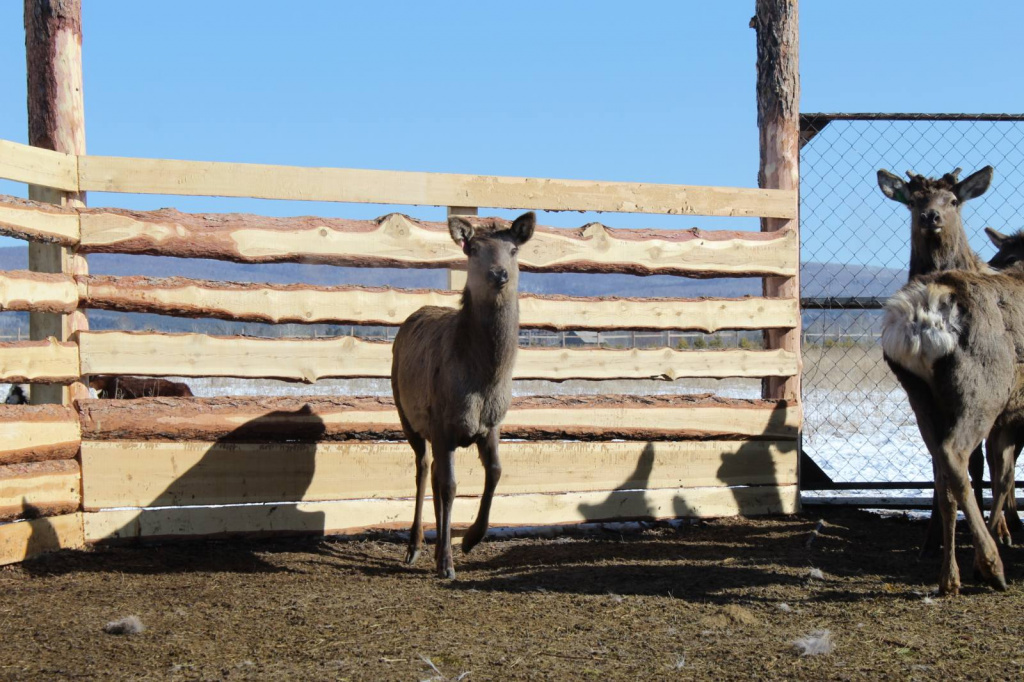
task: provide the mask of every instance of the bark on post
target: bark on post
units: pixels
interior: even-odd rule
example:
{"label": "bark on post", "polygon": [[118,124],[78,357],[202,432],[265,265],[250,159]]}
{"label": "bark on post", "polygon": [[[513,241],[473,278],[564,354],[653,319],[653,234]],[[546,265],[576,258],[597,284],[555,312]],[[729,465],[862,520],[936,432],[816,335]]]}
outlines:
{"label": "bark on post", "polygon": [[[29,144],[69,154],[83,155],[86,151],[83,100],[81,0],[24,0],[24,16],[26,39],[27,92]],[[88,274],[86,260],[71,249],[57,245],[29,242],[29,269],[39,272],[74,274]],[[53,337],[65,342],[76,330],[88,328],[86,318],[80,310],[69,315],[30,313],[30,338],[37,340]],[[35,385],[31,396],[34,403],[67,403],[73,397],[81,397],[84,387],[81,383],[70,386]],[[68,206],[85,206],[85,193],[64,192],[41,186],[29,186],[30,199]]]}
{"label": "bark on post", "polygon": [[[799,189],[799,102],[800,92],[798,63],[798,0],[756,0],[756,12],[750,24],[757,32],[757,96],[760,151],[759,187],[766,189]],[[764,380],[763,391],[765,399],[797,399],[800,394],[800,374],[790,378],[769,378]],[[764,296],[791,298],[799,298],[799,273],[792,277],[766,277],[764,281]],[[770,330],[765,333],[766,348],[791,350],[799,355],[801,330],[799,325],[791,330]],[[787,229],[798,230],[798,219],[782,219],[764,218],[761,231],[769,232]]]}

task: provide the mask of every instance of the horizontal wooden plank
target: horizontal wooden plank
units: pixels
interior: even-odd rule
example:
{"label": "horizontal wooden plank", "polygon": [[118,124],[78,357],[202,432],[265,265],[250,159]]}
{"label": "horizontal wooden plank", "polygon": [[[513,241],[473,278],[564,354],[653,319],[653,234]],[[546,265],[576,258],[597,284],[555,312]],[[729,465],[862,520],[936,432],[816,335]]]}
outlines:
{"label": "horizontal wooden plank", "polygon": [[78,157],[79,190],[172,195],[216,196],[361,203],[480,207],[526,209],[795,218],[797,214],[796,192],[780,190],[486,176],[416,172],[303,167],[234,163],[93,156]]}
{"label": "horizontal wooden plank", "polygon": [[80,444],[80,423],[77,413],[70,407],[51,405],[30,406],[26,405],[0,405],[0,464],[13,464],[75,458]]}
{"label": "horizontal wooden plank", "polygon": [[[147,212],[112,209],[81,209],[81,252],[110,252],[214,259],[248,263],[297,262],[362,267],[398,267],[451,268],[465,264],[465,255],[452,241],[445,223],[422,222],[398,213],[371,220],[328,219],[315,217],[275,218],[242,214],[188,214],[169,209]],[[577,230],[538,227],[532,239],[519,250],[520,269],[527,271],[686,275],[692,277],[715,276],[794,276],[798,266],[798,239],[795,231],[761,232],[613,229],[594,222]],[[495,218],[473,218],[476,224],[490,227],[507,225],[507,221]]]}
{"label": "horizontal wooden plank", "polygon": [[79,157],[0,139],[0,178],[67,191],[75,191],[79,190],[77,161]]}
{"label": "horizontal wooden plank", "polygon": [[0,271],[0,311],[29,311],[59,313],[70,313],[78,307],[78,287],[74,280],[68,275],[32,272],[27,270]]}
{"label": "horizontal wooden plank", "polygon": [[[97,542],[136,538],[215,537],[235,535],[296,534],[335,534],[356,532],[372,528],[405,528],[411,523],[413,508],[412,500],[367,499],[293,504],[110,510],[83,513],[86,542]],[[495,495],[491,514],[491,527],[573,524],[591,521],[722,517],[740,515],[750,516],[766,514],[795,513],[798,507],[798,486],[756,486],[518,495]],[[468,525],[475,516],[479,502],[473,497],[457,497],[453,509],[453,523],[461,527]],[[400,550],[396,548],[396,563],[401,559]]]}
{"label": "horizontal wooden plank", "polygon": [[[270,444],[85,441],[82,447],[85,510],[122,507],[213,505],[240,503],[410,497],[415,495],[414,456],[407,443],[286,443]],[[685,441],[681,442],[504,442],[500,448],[504,471],[500,485],[501,494],[554,493],[628,489],[703,487],[729,485],[796,485],[796,441]],[[481,495],[485,476],[475,448],[457,450],[456,463],[460,495]]]}
{"label": "horizontal wooden plank", "polygon": [[0,343],[0,381],[8,383],[36,382],[51,383],[70,383],[80,378],[78,348],[75,343],[59,343],[51,337],[49,340],[5,343]]}
{"label": "horizontal wooden plank", "polygon": [[81,502],[81,469],[77,460],[58,460],[18,464],[0,465],[0,520],[65,514],[79,509]]}
{"label": "horizontal wooden plank", "polygon": [[[217,337],[198,334],[164,334],[144,332],[90,332],[78,334],[83,374],[130,374],[160,376],[204,376],[273,378],[311,383],[324,378],[347,377],[390,377],[391,344],[363,341],[353,337],[322,339],[271,339],[240,337]],[[547,349],[527,348],[519,351],[513,377],[520,379],[627,379],[644,378],[793,376],[798,372],[798,356],[793,352],[777,350],[758,351],[736,350],[711,351],[581,349]]]}
{"label": "horizontal wooden plank", "polygon": [[7,565],[20,562],[41,554],[61,549],[72,549],[84,547],[83,519],[80,511],[69,514],[4,524],[0,526],[0,565]]}
{"label": "horizontal wooden plank", "polygon": [[50,242],[70,246],[78,243],[80,236],[78,212],[73,208],[65,208],[43,202],[33,201],[0,194],[0,234],[17,238],[45,242]]}
{"label": "horizontal wooden plank", "polygon": [[[314,287],[302,285],[263,285],[178,278],[158,279],[143,277],[81,276],[77,278],[82,306],[91,308],[268,323],[302,323],[398,325],[421,306],[430,305],[458,308],[462,292],[430,290],[402,290],[380,287]],[[795,299],[743,298],[739,299],[605,298],[521,294],[519,299],[521,327],[557,330],[663,329],[696,330],[793,328],[799,318],[799,302]],[[0,295],[3,291],[3,280],[0,276]]]}
{"label": "horizontal wooden plank", "polygon": [[[78,402],[85,440],[167,440],[239,442],[328,441],[391,439],[405,441],[391,398],[317,397],[143,398],[129,401],[83,400]],[[622,439],[638,440],[693,438],[725,440],[755,438],[774,440],[795,440],[800,427],[801,411],[798,403],[717,398],[712,396],[609,396],[515,397],[501,429],[504,437],[533,440],[570,439],[597,440]]]}

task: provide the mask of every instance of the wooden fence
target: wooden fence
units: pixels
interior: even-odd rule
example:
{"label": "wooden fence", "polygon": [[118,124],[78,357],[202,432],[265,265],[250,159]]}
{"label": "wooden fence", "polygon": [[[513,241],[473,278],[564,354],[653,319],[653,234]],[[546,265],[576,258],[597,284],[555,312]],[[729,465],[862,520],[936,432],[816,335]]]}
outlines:
{"label": "wooden fence", "polygon": [[[47,549],[118,538],[345,531],[408,525],[413,509],[413,456],[402,438],[391,399],[340,396],[335,398],[147,398],[133,401],[79,400],[68,406],[0,406],[0,521],[0,562],[8,563]],[[503,428],[505,471],[492,512],[493,525],[572,523],[590,520],[792,512],[798,506],[796,441],[801,419],[799,400],[742,400],[714,397],[605,396],[516,398]],[[798,212],[795,191],[576,181],[118,158],[62,154],[0,140],[0,177],[69,192],[90,191],[447,206],[464,213],[472,207],[760,217],[793,220]],[[296,262],[368,267],[453,268],[465,260],[444,226],[394,214],[370,221],[72,207],[0,196],[0,234],[66,246],[73,254],[118,253],[210,258],[245,263]],[[390,370],[390,345],[351,337],[299,339],[79,330],[67,340],[0,343],[0,381],[72,383],[89,374],[270,378],[309,382],[324,378],[387,377]],[[457,291],[257,284],[76,274],[0,272],[0,309],[68,314],[88,308],[275,323],[396,325],[422,304],[457,306]],[[625,230],[592,224],[576,230],[541,227],[519,255],[525,271],[765,277],[777,282],[797,278],[798,237],[792,228],[773,232]],[[522,295],[522,327],[555,330],[776,330],[779,336],[800,326],[798,298],[642,299]],[[658,379],[799,376],[800,352],[769,347],[764,350],[522,348],[514,374],[519,379]],[[484,476],[473,452],[459,452],[456,522],[471,522]]]}

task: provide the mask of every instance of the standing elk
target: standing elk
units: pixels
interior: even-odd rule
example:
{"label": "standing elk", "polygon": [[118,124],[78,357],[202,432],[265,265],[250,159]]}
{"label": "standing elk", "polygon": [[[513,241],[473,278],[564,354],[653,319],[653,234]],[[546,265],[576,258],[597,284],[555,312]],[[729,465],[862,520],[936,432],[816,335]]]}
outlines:
{"label": "standing elk", "polygon": [[499,429],[511,400],[512,371],[518,347],[519,320],[517,251],[520,246],[531,238],[535,227],[535,214],[528,211],[506,228],[482,228],[457,215],[449,218],[449,233],[468,257],[467,279],[459,310],[426,305],[409,316],[401,326],[394,341],[391,385],[402,428],[416,456],[416,503],[406,562],[415,563],[423,544],[422,513],[428,462],[426,443],[430,441],[433,459],[430,466],[437,535],[435,558],[437,574],[444,579],[455,577],[451,546],[452,509],[456,491],[454,457],[456,448],[476,444],[485,472],[485,485],[477,517],[462,540],[463,552],[469,552],[486,534],[493,494],[502,472],[498,455]]}
{"label": "standing elk", "polygon": [[[942,525],[943,552],[939,583],[940,594],[957,594],[961,585],[955,555],[955,525],[958,504],[963,508],[974,541],[976,569],[994,589],[1005,590],[1006,584],[998,547],[986,525],[979,505],[970,491],[967,468],[970,454],[984,440],[992,474],[993,502],[990,526],[994,533],[1000,525],[1006,496],[1012,481],[1012,456],[1016,429],[1024,423],[1024,383],[1017,367],[1024,359],[1024,278],[982,269],[961,269],[916,276],[886,303],[882,332],[882,346],[885,358],[906,391],[924,441],[932,456]],[[953,207],[982,193],[991,181],[991,169],[986,168],[958,183],[950,174],[938,180],[924,179],[915,186],[889,186],[895,197],[915,210],[915,219],[934,223],[935,200],[922,207],[923,196],[917,189],[943,193],[942,203]]]}
{"label": "standing elk", "polygon": [[[947,270],[988,271],[986,264],[970,247],[962,222],[961,213],[963,202],[981,195],[989,188],[993,174],[992,166],[988,166],[973,174],[961,184],[963,196],[959,196],[950,190],[958,186],[960,167],[936,180],[908,171],[909,183],[882,168],[877,173],[878,185],[885,196],[909,207],[911,215],[911,243],[908,282],[919,276]],[[921,554],[930,555],[938,552],[941,542],[937,493],[933,493],[932,511]],[[983,491],[984,455],[980,445],[971,455],[968,468],[978,506],[983,504]]]}

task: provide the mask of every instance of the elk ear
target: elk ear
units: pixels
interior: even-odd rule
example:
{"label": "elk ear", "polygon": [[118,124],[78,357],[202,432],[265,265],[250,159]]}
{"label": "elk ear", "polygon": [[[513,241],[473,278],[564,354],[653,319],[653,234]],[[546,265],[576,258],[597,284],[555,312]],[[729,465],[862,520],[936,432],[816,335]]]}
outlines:
{"label": "elk ear", "polygon": [[466,247],[475,234],[475,227],[467,220],[460,216],[449,216],[448,221],[449,230],[452,239],[457,244],[465,251]]}
{"label": "elk ear", "polygon": [[980,196],[986,192],[990,185],[995,171],[991,165],[986,167],[974,173],[955,185],[953,189],[953,193],[961,203]]}
{"label": "elk ear", "polygon": [[990,240],[997,249],[1002,249],[1009,238],[1009,236],[1001,233],[993,228],[985,226],[984,230]]}
{"label": "elk ear", "polygon": [[906,183],[899,177],[884,169],[877,170],[877,178],[878,184],[883,194],[890,199],[909,206],[910,196]]}
{"label": "elk ear", "polygon": [[509,231],[516,244],[520,245],[528,241],[533,235],[536,222],[536,218],[535,213],[531,211],[519,216],[510,226]]}

